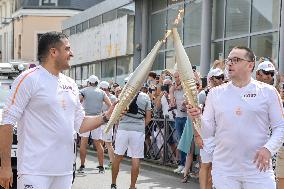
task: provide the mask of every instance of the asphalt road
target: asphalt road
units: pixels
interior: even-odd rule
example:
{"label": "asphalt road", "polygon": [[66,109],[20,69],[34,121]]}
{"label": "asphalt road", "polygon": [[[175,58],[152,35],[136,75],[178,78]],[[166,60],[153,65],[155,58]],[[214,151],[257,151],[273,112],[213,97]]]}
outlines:
{"label": "asphalt road", "polygon": [[[181,178],[167,174],[159,171],[155,168],[152,170],[148,168],[146,169],[142,167],[140,170],[140,174],[138,178],[137,185],[136,184],[137,189],[197,189],[199,188],[198,184],[193,182],[185,183],[180,182]],[[111,181],[111,170],[106,170],[105,174],[99,174],[96,168],[97,164],[97,158],[89,155],[88,154],[86,162],[86,171],[82,174],[77,173],[75,181],[72,189],[110,189]],[[130,184],[130,171],[131,167],[125,163],[121,163],[120,170],[117,182],[118,189],[128,189]],[[77,165],[79,165],[79,158],[77,158]]]}

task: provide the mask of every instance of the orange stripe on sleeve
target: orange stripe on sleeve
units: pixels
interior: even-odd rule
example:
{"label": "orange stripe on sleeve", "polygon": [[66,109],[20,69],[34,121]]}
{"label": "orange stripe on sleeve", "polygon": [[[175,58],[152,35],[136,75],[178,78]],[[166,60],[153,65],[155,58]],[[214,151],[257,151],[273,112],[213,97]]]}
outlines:
{"label": "orange stripe on sleeve", "polygon": [[20,81],[17,86],[13,96],[11,105],[13,105],[15,102],[16,96],[18,92],[20,86],[24,80],[25,79],[32,73],[38,69],[38,68],[35,69],[25,75]]}

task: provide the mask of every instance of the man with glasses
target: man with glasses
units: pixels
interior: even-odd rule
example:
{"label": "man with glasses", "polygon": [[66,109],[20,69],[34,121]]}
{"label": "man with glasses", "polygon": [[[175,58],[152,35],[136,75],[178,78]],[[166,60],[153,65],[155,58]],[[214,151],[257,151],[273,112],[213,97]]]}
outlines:
{"label": "man with glasses", "polygon": [[266,60],[262,62],[258,65],[256,72],[256,79],[259,81],[261,81],[268,84],[273,85],[274,83],[274,77],[273,79],[275,72],[275,68],[274,66],[270,61]]}
{"label": "man with glasses", "polygon": [[[216,188],[221,189],[250,189],[254,188],[263,189],[276,189],[275,177],[271,165],[271,156],[277,152],[282,145],[284,134],[284,122],[282,105],[279,100],[280,98],[279,94],[273,86],[258,82],[251,78],[251,75],[255,65],[255,56],[251,49],[244,47],[234,47],[229,54],[226,64],[231,81],[227,83],[210,90],[207,97],[204,113],[201,117],[202,123],[202,136],[203,140],[213,137],[215,146],[213,151],[212,172],[213,183]],[[200,109],[188,106],[188,112],[191,117],[198,117],[201,113]],[[269,126],[271,126],[273,132],[269,137]]]}

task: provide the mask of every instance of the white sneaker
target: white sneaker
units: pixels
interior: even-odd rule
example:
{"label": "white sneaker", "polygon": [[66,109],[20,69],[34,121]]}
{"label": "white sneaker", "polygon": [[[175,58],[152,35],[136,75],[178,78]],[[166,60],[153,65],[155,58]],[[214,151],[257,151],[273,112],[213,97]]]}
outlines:
{"label": "white sneaker", "polygon": [[174,170],[174,173],[181,173],[181,172],[184,168],[184,166],[180,165],[179,165],[177,169]]}
{"label": "white sneaker", "polygon": [[184,167],[180,173],[183,174],[184,174],[185,170],[185,169]]}

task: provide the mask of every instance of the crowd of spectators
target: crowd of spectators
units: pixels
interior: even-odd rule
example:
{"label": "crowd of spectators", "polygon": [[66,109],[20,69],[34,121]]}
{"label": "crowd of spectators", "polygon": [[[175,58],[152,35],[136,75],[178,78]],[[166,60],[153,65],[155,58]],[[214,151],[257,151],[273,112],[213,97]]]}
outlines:
{"label": "crowd of spectators", "polygon": [[[171,70],[166,69],[158,73],[153,71],[149,73],[147,80],[140,90],[145,93],[150,97],[152,109],[152,120],[145,129],[145,158],[153,159],[164,162],[167,157],[171,166],[176,167],[173,171],[178,174],[183,175],[181,182],[187,182],[190,177],[199,177],[201,188],[209,188],[212,183],[210,175],[211,163],[209,160],[201,160],[199,154],[205,152],[198,148],[201,142],[200,136],[195,136],[192,121],[188,116],[186,110],[186,103],[184,93],[179,76],[179,72],[175,69]],[[215,60],[212,64],[211,68],[206,79],[201,78],[196,66],[191,66],[194,72],[197,89],[199,94],[198,99],[201,108],[204,108],[207,94],[211,88],[220,85],[229,81],[224,60]],[[283,98],[283,91],[284,85],[280,87],[280,82],[275,65],[270,58],[260,57],[255,66],[255,79],[275,86],[281,93]],[[109,83],[109,92],[118,98],[121,92],[123,87],[117,83]],[[168,153],[166,158],[164,151],[166,147]]]}

